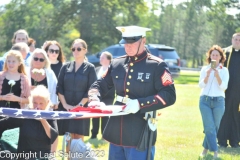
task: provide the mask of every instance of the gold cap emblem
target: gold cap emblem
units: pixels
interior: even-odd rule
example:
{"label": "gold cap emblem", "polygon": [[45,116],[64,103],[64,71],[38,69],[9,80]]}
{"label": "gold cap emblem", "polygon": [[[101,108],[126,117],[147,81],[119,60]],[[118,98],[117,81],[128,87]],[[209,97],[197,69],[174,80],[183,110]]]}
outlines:
{"label": "gold cap emblem", "polygon": [[121,28],[121,32],[125,32],[125,28]]}

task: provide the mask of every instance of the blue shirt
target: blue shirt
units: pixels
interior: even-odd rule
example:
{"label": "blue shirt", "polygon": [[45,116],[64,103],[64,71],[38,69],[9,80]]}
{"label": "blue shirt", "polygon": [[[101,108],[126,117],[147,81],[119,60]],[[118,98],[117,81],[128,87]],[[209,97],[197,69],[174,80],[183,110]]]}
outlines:
{"label": "blue shirt", "polygon": [[3,57],[0,57],[0,71],[3,71],[4,60]]}
{"label": "blue shirt", "polygon": [[[30,63],[32,54],[31,52],[27,52],[29,53],[27,54],[25,60],[24,58],[24,63],[26,67],[30,67]],[[7,52],[2,56],[4,57],[0,57],[0,71],[3,71],[3,67],[6,57],[6,56],[8,52]]]}

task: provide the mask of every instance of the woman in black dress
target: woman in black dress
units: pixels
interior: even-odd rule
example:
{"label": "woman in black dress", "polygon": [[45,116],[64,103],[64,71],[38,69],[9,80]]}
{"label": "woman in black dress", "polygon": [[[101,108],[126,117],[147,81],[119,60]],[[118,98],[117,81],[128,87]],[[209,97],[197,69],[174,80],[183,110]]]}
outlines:
{"label": "woman in black dress", "polygon": [[[20,127],[20,130],[18,146],[17,152],[22,154],[18,154],[19,157],[18,160],[28,159],[31,160],[35,160],[37,159],[42,160],[49,159],[52,154],[50,154],[51,152],[51,146],[55,141],[58,135],[58,133],[57,124],[55,120],[51,120],[41,119],[38,120],[34,119],[22,119],[10,118],[6,118],[1,120],[0,121],[0,126],[2,126],[0,132],[9,128],[9,124],[14,123],[15,123],[16,126]],[[46,87],[42,85],[39,85],[33,89],[31,93],[32,99],[33,109],[38,110],[49,110],[50,102],[50,95]]]}
{"label": "woman in black dress", "polygon": [[[88,90],[91,85],[97,78],[94,65],[86,61],[85,55],[87,52],[87,45],[85,41],[81,39],[76,39],[72,44],[71,48],[73,53],[74,61],[69,62],[63,65],[59,74],[58,79],[57,91],[60,101],[58,108],[58,110],[63,111],[68,111],[72,109],[78,105],[87,106],[88,98]],[[85,136],[89,136],[90,119],[78,119],[80,120],[71,119],[69,120],[58,120],[59,135],[63,135],[66,132],[70,132],[73,139],[77,139],[82,138],[83,141]]]}
{"label": "woman in black dress", "polygon": [[65,61],[65,59],[63,51],[61,45],[56,41],[47,41],[45,47],[44,45],[44,50],[45,50],[48,56],[51,63],[51,68],[54,72],[56,76],[57,77],[58,77],[60,70],[62,66]]}
{"label": "woman in black dress", "polygon": [[24,108],[26,104],[30,103],[29,102],[28,97],[29,99],[30,93],[30,87],[28,79],[26,75],[23,58],[22,57],[21,53],[18,51],[10,50],[6,56],[6,60],[4,64],[4,71],[0,72],[0,107],[20,108]]}

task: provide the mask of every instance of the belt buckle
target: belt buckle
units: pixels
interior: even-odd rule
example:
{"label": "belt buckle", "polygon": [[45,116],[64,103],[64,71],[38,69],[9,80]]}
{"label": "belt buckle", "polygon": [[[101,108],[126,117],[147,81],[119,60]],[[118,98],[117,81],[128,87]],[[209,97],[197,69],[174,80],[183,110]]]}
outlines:
{"label": "belt buckle", "polygon": [[126,104],[128,100],[128,98],[127,97],[123,97],[122,102],[123,103],[125,103]]}

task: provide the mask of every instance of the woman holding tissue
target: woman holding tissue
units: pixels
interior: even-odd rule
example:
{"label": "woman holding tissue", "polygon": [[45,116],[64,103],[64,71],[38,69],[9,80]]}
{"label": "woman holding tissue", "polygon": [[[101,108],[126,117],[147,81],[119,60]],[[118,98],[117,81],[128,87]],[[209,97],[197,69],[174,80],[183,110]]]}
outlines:
{"label": "woman holding tissue", "polygon": [[200,156],[206,156],[208,151],[214,151],[214,158],[218,157],[217,134],[219,128],[220,122],[225,110],[225,94],[224,92],[227,88],[228,83],[229,79],[229,73],[227,68],[223,67],[223,64],[226,59],[225,55],[221,47],[217,45],[213,45],[206,54],[207,56],[207,61],[208,65],[203,67],[200,74],[199,84],[200,88],[202,88],[200,96],[199,106],[202,118],[205,136],[203,141],[203,145],[204,149]]}

